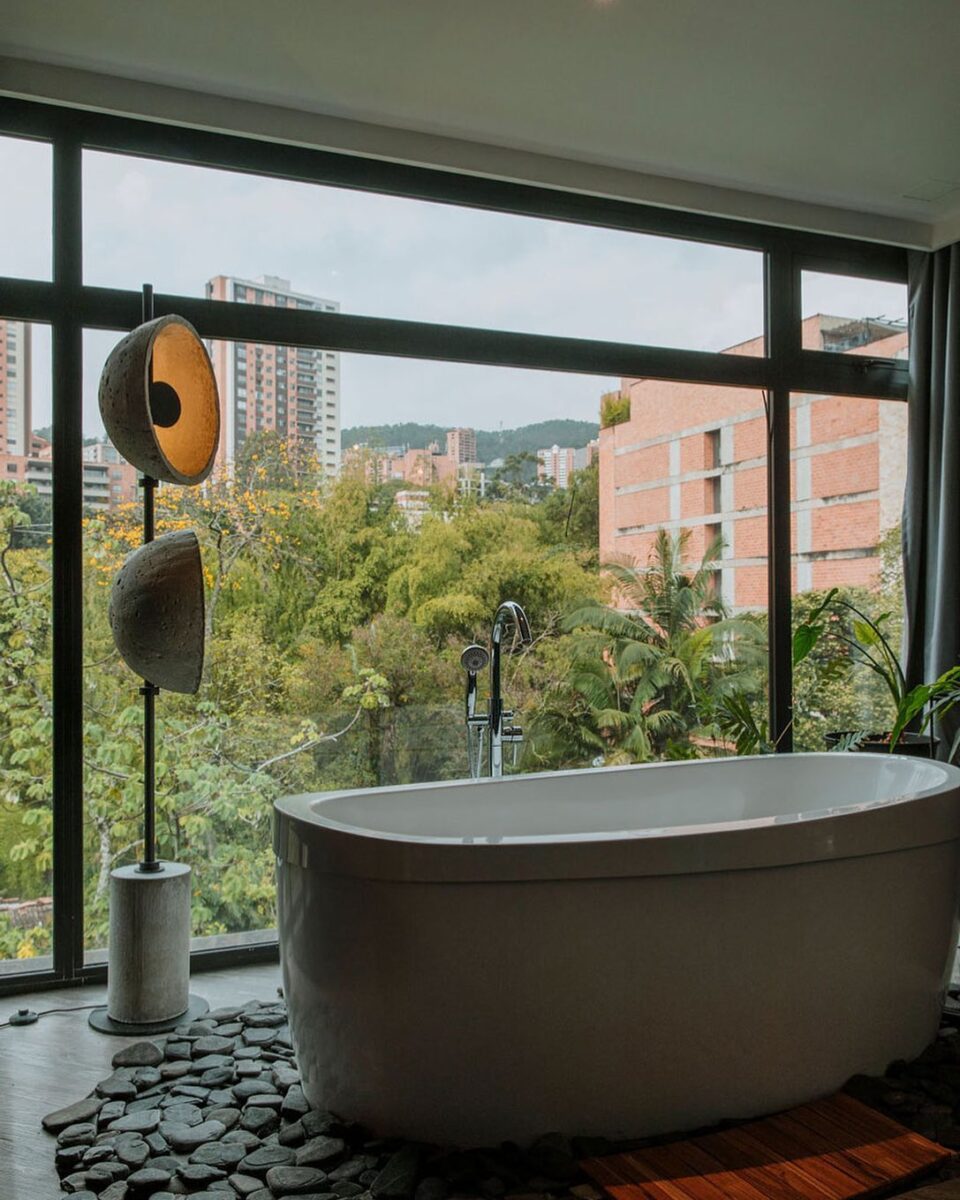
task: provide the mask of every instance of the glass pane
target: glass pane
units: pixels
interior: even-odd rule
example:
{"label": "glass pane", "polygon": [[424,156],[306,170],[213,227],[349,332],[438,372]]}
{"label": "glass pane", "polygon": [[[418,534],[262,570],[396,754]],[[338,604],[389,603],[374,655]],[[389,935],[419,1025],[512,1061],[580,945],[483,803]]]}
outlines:
{"label": "glass pane", "polygon": [[[684,664],[683,678],[663,687],[659,680],[670,673],[666,662],[650,675],[650,663],[634,664],[644,683],[631,693],[640,697],[653,757],[677,758],[768,751],[766,653],[767,640],[766,419],[761,391],[641,380],[623,380],[620,389],[605,399],[605,426],[600,435],[600,553],[602,562],[623,564],[615,576],[614,602],[645,628],[642,634],[662,646],[670,662]],[[702,654],[702,627],[713,626],[714,643]]]}
{"label": "glass pane", "polygon": [[52,277],[52,147],[47,143],[0,136],[0,178],[7,182],[0,192],[0,275],[33,279],[48,280]]}
{"label": "glass pane", "polygon": [[0,978],[11,973],[49,968],[52,963],[52,682],[51,658],[52,458],[50,419],[50,327],[0,319],[0,556],[0,657],[3,677],[0,689]]}
{"label": "glass pane", "polygon": [[[802,394],[791,399],[794,624],[807,655],[796,666],[794,685],[795,748],[822,751],[838,741],[836,735],[890,732],[894,711],[892,694],[882,675],[870,663],[896,674],[903,620],[903,577],[900,541],[900,521],[906,471],[907,404],[891,401]],[[882,634],[890,655],[875,640],[870,623]]]}
{"label": "glass pane", "polygon": [[807,349],[894,359],[906,359],[908,355],[907,309],[908,299],[906,284],[803,271],[802,276],[803,347]]}
{"label": "glass pane", "polygon": [[282,279],[281,290],[322,298],[324,307],[349,313],[529,332],[717,350],[734,345],[762,329],[762,256],[755,252],[208,169],[88,151],[84,156],[84,269],[86,282],[131,289],[148,280],[166,292],[200,296],[221,277],[242,284],[248,302],[270,294],[273,279]]}

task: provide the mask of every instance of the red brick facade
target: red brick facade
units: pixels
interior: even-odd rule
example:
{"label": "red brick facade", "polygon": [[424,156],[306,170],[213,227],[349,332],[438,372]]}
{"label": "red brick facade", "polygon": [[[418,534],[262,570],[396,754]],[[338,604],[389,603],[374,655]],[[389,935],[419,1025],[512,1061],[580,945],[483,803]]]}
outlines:
{"label": "red brick facade", "polygon": [[[646,562],[658,528],[690,531],[690,559],[698,559],[718,536],[725,542],[719,567],[723,597],[736,610],[764,608],[767,600],[766,469],[766,421],[761,391],[624,378],[621,391],[630,401],[629,419],[600,431],[600,560]],[[878,543],[899,518],[906,462],[906,406],[896,402],[796,394],[791,401],[791,469],[794,590],[873,583],[879,566]],[[908,340],[905,328],[817,315],[803,322],[803,346],[880,357],[905,357]],[[728,352],[760,356],[764,344],[760,337]]]}

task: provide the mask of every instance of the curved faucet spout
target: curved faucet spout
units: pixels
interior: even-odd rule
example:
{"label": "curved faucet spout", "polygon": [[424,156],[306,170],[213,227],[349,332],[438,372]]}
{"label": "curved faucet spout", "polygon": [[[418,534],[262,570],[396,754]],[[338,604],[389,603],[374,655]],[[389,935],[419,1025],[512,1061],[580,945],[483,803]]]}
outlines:
{"label": "curved faucet spout", "polygon": [[495,615],[491,636],[491,642],[496,649],[500,646],[504,629],[511,618],[519,636],[521,644],[528,645],[532,642],[532,638],[528,620],[523,609],[518,603],[509,600],[501,603]]}

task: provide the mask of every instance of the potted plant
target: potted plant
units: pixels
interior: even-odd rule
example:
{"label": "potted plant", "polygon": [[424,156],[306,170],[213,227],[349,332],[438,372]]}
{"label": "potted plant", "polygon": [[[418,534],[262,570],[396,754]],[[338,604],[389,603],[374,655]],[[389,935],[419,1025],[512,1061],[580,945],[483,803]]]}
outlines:
{"label": "potted plant", "polygon": [[[793,663],[795,667],[807,657],[826,634],[848,647],[847,666],[861,664],[881,679],[893,702],[895,715],[892,727],[889,731],[848,730],[828,732],[825,739],[829,749],[848,751],[890,752],[921,757],[934,757],[939,742],[932,732],[933,720],[945,715],[960,699],[960,667],[951,668],[936,680],[909,688],[897,654],[884,631],[891,614],[885,613],[873,619],[838,594],[839,589],[834,588],[795,631],[793,641]],[[849,619],[850,634],[839,620],[830,620],[831,615]],[[949,751],[951,760],[960,745],[959,733]],[[907,727],[919,720],[919,729],[912,731]]]}

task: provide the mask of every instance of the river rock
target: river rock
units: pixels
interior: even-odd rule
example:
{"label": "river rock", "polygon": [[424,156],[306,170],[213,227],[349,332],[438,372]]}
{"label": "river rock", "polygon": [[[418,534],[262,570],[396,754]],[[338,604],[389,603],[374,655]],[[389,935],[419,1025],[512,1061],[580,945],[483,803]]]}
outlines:
{"label": "river rock", "polygon": [[96,1084],[96,1090],[100,1096],[109,1099],[128,1101],[134,1100],[137,1095],[137,1088],[131,1079],[120,1076],[115,1073]]}
{"label": "river rock", "polygon": [[232,1056],[224,1053],[208,1053],[197,1057],[192,1062],[192,1071],[201,1073],[210,1069],[224,1067],[234,1068],[234,1062]]}
{"label": "river rock", "polygon": [[138,1169],[144,1166],[150,1154],[150,1149],[145,1140],[141,1140],[130,1143],[118,1144],[114,1147],[114,1152],[118,1160],[124,1163],[134,1170]]}
{"label": "river rock", "polygon": [[411,1145],[406,1145],[393,1154],[371,1185],[371,1192],[376,1199],[401,1200],[413,1194],[416,1185],[420,1156],[418,1148]]}
{"label": "river rock", "polygon": [[163,1120],[160,1127],[160,1133],[166,1136],[164,1127],[165,1123],[183,1124],[189,1126],[195,1126],[201,1124],[204,1119],[204,1115],[199,1107],[188,1102],[167,1106],[163,1111]]}
{"label": "river rock", "polygon": [[286,1024],[286,1013],[274,1011],[260,1011],[241,1015],[241,1022],[246,1028],[255,1029],[279,1028]]}
{"label": "river rock", "polygon": [[282,1102],[281,1111],[286,1118],[296,1118],[301,1117],[308,1112],[310,1107],[299,1084],[292,1084],[287,1090]]}
{"label": "river rock", "polygon": [[246,1130],[238,1129],[233,1129],[222,1138],[222,1143],[233,1144],[238,1144],[242,1146],[249,1152],[259,1147],[260,1139],[250,1132]]}
{"label": "river rock", "polygon": [[104,1130],[114,1121],[123,1116],[126,1111],[126,1105],[123,1101],[115,1100],[111,1100],[103,1103],[97,1115],[97,1125],[99,1130]]}
{"label": "river rock", "polygon": [[[119,1180],[109,1185],[105,1190],[100,1193],[100,1200],[126,1200],[128,1193],[128,1189],[125,1180]],[[154,1200],[158,1200],[160,1193],[155,1193]]]}
{"label": "river rock", "polygon": [[145,1134],[157,1130],[161,1117],[161,1111],[158,1107],[146,1110],[127,1114],[110,1124],[109,1129],[115,1132],[136,1132]]}
{"label": "river rock", "polygon": [[207,1142],[216,1142],[226,1131],[225,1126],[219,1121],[207,1120],[195,1125],[190,1125],[167,1121],[160,1126],[160,1131],[175,1152],[189,1153]]}
{"label": "river rock", "polygon": [[248,1147],[235,1143],[226,1143],[221,1141],[204,1143],[190,1154],[190,1163],[209,1165],[219,1167],[227,1170],[235,1170],[240,1162],[249,1152]]}
{"label": "river rock", "polygon": [[241,1173],[236,1173],[228,1176],[228,1181],[237,1195],[244,1198],[248,1197],[254,1192],[262,1188],[264,1182],[257,1177]]}
{"label": "river rock", "polygon": [[346,1150],[346,1143],[341,1139],[322,1135],[309,1139],[296,1153],[296,1161],[298,1165],[319,1166],[333,1162],[342,1157]]}
{"label": "river rock", "polygon": [[41,1119],[41,1123],[44,1129],[53,1134],[58,1134],[71,1125],[90,1123],[99,1112],[105,1101],[98,1096],[91,1096],[48,1114]]}
{"label": "river rock", "polygon": [[240,1168],[243,1173],[260,1176],[265,1175],[267,1170],[274,1166],[291,1165],[295,1163],[296,1157],[293,1150],[277,1145],[272,1145],[259,1148],[242,1159],[240,1163]]}
{"label": "river rock", "polygon": [[223,1006],[209,1011],[206,1015],[207,1019],[217,1023],[228,1021],[234,1021],[239,1015],[241,1011],[240,1006]]}
{"label": "river rock", "polygon": [[210,1120],[218,1120],[224,1125],[227,1130],[231,1130],[237,1124],[240,1119],[240,1110],[231,1106],[214,1106],[206,1110],[205,1117]]}
{"label": "river rock", "polygon": [[283,1064],[277,1064],[271,1068],[271,1077],[273,1082],[277,1089],[285,1092],[290,1086],[299,1085],[300,1081],[299,1072],[292,1068]]}
{"label": "river rock", "polygon": [[200,1077],[201,1085],[212,1089],[230,1084],[235,1080],[236,1072],[235,1065],[231,1062],[230,1066],[215,1067],[205,1070]]}
{"label": "river rock", "polygon": [[270,1081],[261,1077],[257,1079],[244,1080],[234,1085],[231,1089],[233,1096],[239,1101],[246,1101],[252,1096],[260,1094],[276,1094],[276,1089]]}
{"label": "river rock", "polygon": [[243,1040],[246,1045],[262,1047],[268,1046],[276,1040],[276,1031],[272,1028],[246,1027],[242,1035]]}
{"label": "river rock", "polygon": [[[207,1055],[228,1055],[234,1047],[234,1039],[221,1036],[216,1033],[199,1038],[193,1043],[192,1052],[194,1058],[202,1058]],[[223,1065],[221,1062],[214,1065]]]}
{"label": "river rock", "polygon": [[204,1186],[212,1182],[226,1178],[226,1172],[223,1168],[201,1163],[180,1164],[177,1170],[178,1175],[190,1186],[191,1190]]}
{"label": "river rock", "polygon": [[266,1184],[275,1194],[284,1196],[302,1194],[318,1191],[325,1178],[324,1172],[314,1168],[299,1166],[276,1166],[266,1172]]}
{"label": "river rock", "polygon": [[73,1146],[81,1144],[88,1145],[93,1142],[97,1132],[94,1124],[87,1122],[70,1124],[61,1130],[57,1139],[58,1145],[62,1147]]}
{"label": "river rock", "polygon": [[253,1133],[262,1140],[279,1128],[280,1122],[279,1113],[272,1109],[253,1106],[249,1106],[244,1109],[240,1122],[241,1127]]}
{"label": "river rock", "polygon": [[127,1180],[127,1184],[134,1195],[147,1196],[167,1186],[171,1181],[171,1172],[152,1167],[147,1167],[131,1174]]}
{"label": "river rock", "polygon": [[132,1067],[156,1067],[163,1061],[164,1053],[155,1043],[147,1041],[141,1041],[123,1048],[113,1055],[112,1062],[113,1067],[134,1066]]}

